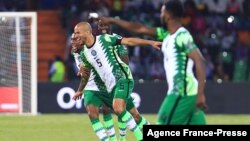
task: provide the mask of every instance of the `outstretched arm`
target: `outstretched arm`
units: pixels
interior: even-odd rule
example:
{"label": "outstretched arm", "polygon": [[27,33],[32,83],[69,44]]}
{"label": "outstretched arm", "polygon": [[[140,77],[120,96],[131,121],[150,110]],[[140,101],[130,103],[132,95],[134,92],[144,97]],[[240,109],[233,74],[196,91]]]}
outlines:
{"label": "outstretched arm", "polygon": [[114,24],[121,27],[122,28],[130,32],[139,34],[143,34],[148,35],[154,37],[156,36],[156,29],[154,28],[145,26],[139,23],[128,22],[128,21],[117,19],[109,17],[101,17],[100,20],[105,23],[112,24]]}
{"label": "outstretched arm", "polygon": [[138,38],[122,38],[121,40],[121,44],[129,46],[151,46],[157,49],[160,49],[160,47],[162,43],[162,42],[155,41],[151,40],[147,40]]}

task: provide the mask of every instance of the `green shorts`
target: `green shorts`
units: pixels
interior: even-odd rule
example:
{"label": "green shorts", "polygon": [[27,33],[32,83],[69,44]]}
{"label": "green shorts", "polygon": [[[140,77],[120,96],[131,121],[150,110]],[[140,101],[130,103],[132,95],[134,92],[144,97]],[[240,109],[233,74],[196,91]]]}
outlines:
{"label": "green shorts", "polygon": [[98,91],[85,90],[84,93],[84,98],[83,102],[85,107],[91,104],[92,105],[96,106],[97,107],[101,107],[103,102],[102,101],[99,95],[100,95],[100,92]]}
{"label": "green shorts", "polygon": [[179,125],[192,125],[190,124],[197,125],[202,125],[206,124],[205,115],[203,111],[199,109],[196,109],[196,100],[197,96],[196,95],[192,96],[184,96],[176,95],[172,94],[172,95],[167,96],[164,100],[160,108],[158,115],[157,124],[161,124],[168,125],[172,124]]}
{"label": "green shorts", "polygon": [[125,102],[127,102],[133,90],[134,86],[134,82],[133,80],[121,79],[123,80],[119,80],[115,86],[110,94],[114,99],[117,98],[119,98],[125,100]]}
{"label": "green shorts", "polygon": [[[112,105],[113,101],[113,97],[110,97],[112,96],[108,94],[103,92],[97,91],[85,90],[84,93],[84,105],[85,107],[91,104],[97,107],[101,107],[103,103],[107,105],[109,108],[113,109]],[[127,104],[126,109],[129,110],[130,110],[135,107],[133,101],[132,97],[130,96],[127,101]]]}

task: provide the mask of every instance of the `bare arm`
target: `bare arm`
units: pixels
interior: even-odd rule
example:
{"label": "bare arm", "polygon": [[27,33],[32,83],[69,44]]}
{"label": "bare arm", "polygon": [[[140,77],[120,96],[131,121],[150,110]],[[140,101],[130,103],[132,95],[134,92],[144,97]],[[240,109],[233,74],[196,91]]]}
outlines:
{"label": "bare arm", "polygon": [[129,46],[151,46],[157,49],[160,49],[160,47],[162,43],[162,42],[155,41],[142,39],[138,38],[122,38],[121,43],[121,44]]}
{"label": "bare arm", "polygon": [[81,73],[81,79],[80,84],[78,90],[79,91],[83,91],[83,90],[85,87],[87,83],[90,76],[90,70],[86,68],[82,67],[81,69],[85,70],[84,71],[84,73]]}
{"label": "bare arm", "polygon": [[107,17],[101,17],[103,18],[99,18],[104,22],[114,24],[121,27],[122,28],[130,32],[140,34],[150,35],[150,36],[154,37],[156,36],[156,32],[155,28],[145,26],[139,23],[128,22],[128,21],[118,19]]}
{"label": "bare arm", "polygon": [[197,106],[203,109],[205,109],[207,107],[205,103],[204,89],[205,85],[206,77],[205,60],[201,53],[198,49],[197,49],[193,51],[187,56],[190,58],[194,61],[195,67],[196,75],[198,82],[198,91]]}
{"label": "bare arm", "polygon": [[83,91],[85,87],[88,82],[88,80],[90,76],[90,70],[89,69],[82,66],[81,65],[81,69],[85,70],[83,72],[85,73],[81,73],[81,79],[78,89],[76,93],[73,97],[74,101],[75,100],[81,99],[83,92]]}

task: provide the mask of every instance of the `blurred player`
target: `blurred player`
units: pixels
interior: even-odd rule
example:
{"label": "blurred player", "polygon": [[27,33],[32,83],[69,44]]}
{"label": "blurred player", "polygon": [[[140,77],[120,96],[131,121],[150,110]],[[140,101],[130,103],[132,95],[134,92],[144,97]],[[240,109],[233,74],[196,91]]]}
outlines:
{"label": "blurred player", "polygon": [[[165,68],[168,85],[168,89],[167,96],[164,100],[159,111],[158,116],[158,123],[161,124],[205,124],[205,116],[202,110],[206,108],[204,89],[206,76],[204,59],[198,48],[195,43],[189,31],[182,26],[180,20],[183,14],[183,10],[182,3],[177,0],[169,0],[162,6],[161,13],[161,18],[163,23],[167,28],[170,34],[165,37],[163,43],[162,47],[162,51],[164,56],[164,68]],[[195,64],[196,78],[195,77],[193,71],[193,67]],[[194,116],[198,113],[199,116]]]}
{"label": "blurred player", "polygon": [[112,105],[115,113],[122,121],[126,123],[128,128],[133,132],[137,140],[142,140],[142,133],[135,121],[131,115],[126,109],[126,104],[131,93],[133,89],[134,84],[133,80],[132,75],[128,66],[120,59],[115,51],[113,46],[121,44],[126,45],[132,46],[141,45],[149,45],[156,48],[160,48],[157,46],[161,45],[161,42],[158,42],[136,38],[119,38],[111,35],[105,34],[97,36],[93,36],[91,26],[86,22],[80,22],[75,27],[75,32],[76,36],[80,38],[85,44],[84,48],[81,51],[81,58],[83,62],[84,66],[83,67],[85,72],[82,76],[80,84],[78,90],[73,98],[76,100],[82,97],[82,90],[83,90],[89,78],[91,68],[94,74],[100,78],[107,88],[109,100],[112,100],[113,104]]}
{"label": "blurred player", "polygon": [[[171,34],[177,35],[172,31],[173,29],[173,22],[178,24],[179,26],[174,28],[177,30],[177,28],[185,31],[185,36],[188,37],[186,41],[185,40],[182,42],[188,42],[190,44],[195,46],[193,40],[192,36],[190,34],[185,28],[181,27],[181,25],[180,20],[179,22],[180,17],[173,15],[170,19],[169,16],[171,12],[169,9],[167,20],[165,17],[166,13],[165,5],[163,5],[162,8],[161,20],[162,24],[163,27],[148,27],[138,23],[135,23],[122,20],[108,17],[102,17],[98,19],[101,19],[104,23],[108,23],[117,25],[121,27],[130,32],[141,34],[149,35],[156,38],[156,40],[162,41],[165,37],[165,41],[168,41],[169,39],[174,40],[172,35],[171,37],[170,34],[173,35]],[[189,53],[187,51],[186,56],[186,60],[189,60],[183,64],[188,66],[187,67],[185,73],[186,71],[188,75],[189,74],[190,70],[193,77],[193,74],[191,70],[192,66],[193,66],[189,58],[193,59],[193,56],[201,58],[197,60],[195,57],[194,63],[195,63],[198,82],[198,87],[196,91],[194,86],[193,89],[195,93],[197,91],[198,95],[196,99],[196,106],[199,109],[203,109],[206,107],[204,93],[205,70],[204,69],[203,58],[199,52],[198,49],[194,47],[194,50]],[[201,110],[197,110],[195,114],[192,115],[192,118],[186,116],[182,116],[185,118],[190,119],[190,124],[206,124],[206,122],[204,116],[204,112]],[[170,77],[170,72],[169,72],[167,67],[172,68],[173,65],[167,60],[171,58],[168,53],[165,53],[170,50],[166,50],[166,45],[165,47],[163,46],[167,43],[163,44],[162,51],[164,55],[164,64],[167,77],[167,78]],[[196,78],[189,79],[191,78],[187,75],[185,79],[185,80],[189,80],[189,81],[184,83],[187,86],[179,85],[181,86],[187,90],[186,94],[189,95],[192,93],[190,89],[186,88],[190,88],[190,80],[194,79],[194,83],[196,82]],[[166,124],[162,118],[164,119],[163,113],[165,106],[164,102],[161,107],[158,117],[158,124]],[[173,85],[173,82],[169,81],[169,85]],[[179,12],[182,12],[183,10],[181,7]],[[175,40],[182,36],[177,36],[178,38],[175,37]],[[174,4],[176,5],[180,5],[181,4],[177,1],[178,4]],[[174,12],[178,13],[178,11],[171,10]],[[168,94],[170,94],[171,90],[169,90]],[[201,66],[198,64],[201,62]],[[195,102],[194,100],[192,104],[194,104]],[[191,53],[191,52],[195,52],[196,53]],[[171,48],[169,47],[167,46],[167,48]],[[197,87],[197,83],[195,86]],[[187,44],[183,44],[186,45],[187,47]],[[180,51],[178,54],[181,53]],[[172,3],[171,1],[170,4]],[[192,55],[195,54],[197,55]]]}

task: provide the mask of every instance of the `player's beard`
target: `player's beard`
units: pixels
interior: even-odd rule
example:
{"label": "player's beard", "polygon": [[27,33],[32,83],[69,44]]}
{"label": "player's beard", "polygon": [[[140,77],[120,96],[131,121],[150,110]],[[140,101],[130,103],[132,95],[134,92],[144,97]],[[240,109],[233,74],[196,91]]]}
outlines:
{"label": "player's beard", "polygon": [[167,30],[168,30],[167,22],[166,21],[165,17],[162,17],[161,20],[161,27]]}
{"label": "player's beard", "polygon": [[87,38],[85,37],[79,37],[78,40],[78,42],[81,42],[79,43],[83,45],[86,44],[86,42]]}

